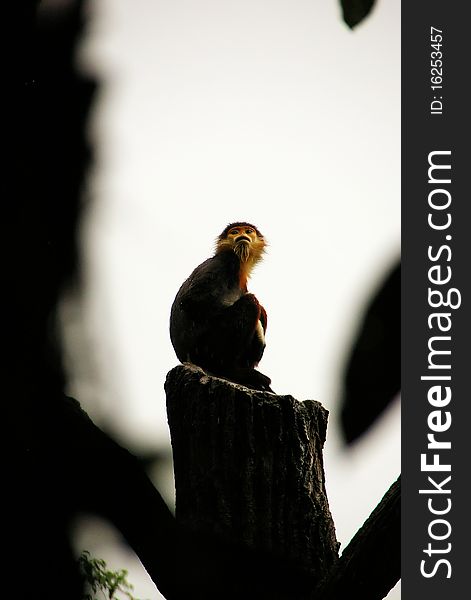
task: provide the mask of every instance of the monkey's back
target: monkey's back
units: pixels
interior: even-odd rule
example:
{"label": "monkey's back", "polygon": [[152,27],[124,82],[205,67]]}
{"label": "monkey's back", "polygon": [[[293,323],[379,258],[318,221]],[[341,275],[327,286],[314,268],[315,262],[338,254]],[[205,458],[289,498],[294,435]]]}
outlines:
{"label": "monkey's back", "polygon": [[198,266],[185,281],[180,288],[172,305],[170,320],[170,337],[177,356],[181,362],[192,362],[203,367],[210,367],[212,360],[216,359],[217,347],[212,347],[210,334],[217,325],[217,321],[225,307],[229,306],[239,299],[243,294],[238,285],[239,261],[233,252],[222,252],[208,259]]}

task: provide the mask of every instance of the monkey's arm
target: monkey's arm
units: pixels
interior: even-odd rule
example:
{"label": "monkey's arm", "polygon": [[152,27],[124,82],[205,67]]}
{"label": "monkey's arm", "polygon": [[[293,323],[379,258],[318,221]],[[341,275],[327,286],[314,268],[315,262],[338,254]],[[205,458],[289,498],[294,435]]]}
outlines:
{"label": "monkey's arm", "polygon": [[214,311],[210,318],[204,339],[204,347],[218,349],[214,354],[215,361],[227,365],[252,368],[256,366],[262,357],[265,346],[262,318],[266,325],[266,313],[256,298],[253,294],[245,294],[230,306],[222,307]]}
{"label": "monkey's arm", "polygon": [[262,307],[256,297],[250,293],[245,293],[235,302],[228,306],[220,306],[218,310],[214,313],[214,318],[222,322],[225,330],[233,335],[245,337],[251,337],[255,331],[257,326],[257,322],[260,320]]}

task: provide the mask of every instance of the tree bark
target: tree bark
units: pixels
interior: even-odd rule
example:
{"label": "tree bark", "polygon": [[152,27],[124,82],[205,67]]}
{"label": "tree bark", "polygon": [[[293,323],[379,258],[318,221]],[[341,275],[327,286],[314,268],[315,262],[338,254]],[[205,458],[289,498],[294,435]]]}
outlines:
{"label": "tree bark", "polygon": [[176,487],[176,514],[179,524],[194,531],[212,535],[219,540],[283,561],[286,565],[295,565],[309,578],[311,590],[326,575],[337,559],[338,545],[325,491],[322,452],[327,427],[327,411],[317,402],[309,400],[300,402],[290,396],[279,396],[266,392],[255,391],[206,374],[193,364],[175,367],[168,375],[166,385],[168,417],[172,441]]}
{"label": "tree bark", "polygon": [[335,600],[345,598],[360,598],[364,600],[377,600],[385,597],[400,578],[400,504],[400,476],[391,486],[380,502],[346,548],[324,584],[312,596],[312,600]]}

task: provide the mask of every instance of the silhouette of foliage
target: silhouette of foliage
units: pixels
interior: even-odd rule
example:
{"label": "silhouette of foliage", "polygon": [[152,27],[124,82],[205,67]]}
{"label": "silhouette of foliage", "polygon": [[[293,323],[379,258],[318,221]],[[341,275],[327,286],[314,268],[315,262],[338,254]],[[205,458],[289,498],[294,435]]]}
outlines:
{"label": "silhouette of foliage", "polygon": [[400,389],[400,289],[401,283],[399,263],[389,273],[370,301],[348,359],[345,375],[343,396],[341,400],[341,425],[346,443],[352,443],[370,427],[398,393]]}
{"label": "silhouette of foliage", "polygon": [[353,29],[357,25],[364,20],[365,17],[369,15],[374,5],[374,0],[341,0],[341,5],[343,13],[343,17],[346,24]]}

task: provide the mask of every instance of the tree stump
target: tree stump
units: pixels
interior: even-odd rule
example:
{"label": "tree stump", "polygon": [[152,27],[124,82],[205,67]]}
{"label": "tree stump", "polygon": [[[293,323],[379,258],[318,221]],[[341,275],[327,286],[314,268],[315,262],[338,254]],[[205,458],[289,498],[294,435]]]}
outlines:
{"label": "tree stump", "polygon": [[300,567],[316,584],[325,576],[337,559],[338,547],[325,489],[322,450],[325,439],[328,413],[319,403],[311,400],[301,402],[288,395],[284,396],[252,390],[216,377],[209,376],[200,368],[187,364],[171,369],[166,380],[167,410],[173,450],[176,492],[176,517],[180,524],[194,531],[212,534],[225,541],[281,558]]}

